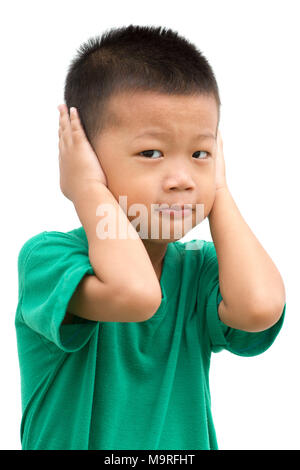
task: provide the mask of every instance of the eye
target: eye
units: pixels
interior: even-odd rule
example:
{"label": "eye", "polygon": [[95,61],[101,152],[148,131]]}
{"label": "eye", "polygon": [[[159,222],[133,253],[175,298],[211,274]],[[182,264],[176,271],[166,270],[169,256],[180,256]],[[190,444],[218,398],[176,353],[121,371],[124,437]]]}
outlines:
{"label": "eye", "polygon": [[208,156],[210,155],[208,152],[204,151],[198,151],[193,154],[193,155],[198,153],[201,152],[199,153],[204,153],[208,155],[204,158],[198,158],[201,160],[209,158]]}
{"label": "eye", "polygon": [[[150,153],[157,152],[161,152],[158,150],[147,150],[139,153],[139,155],[143,154],[145,154],[141,156],[144,156],[145,158],[152,159],[150,154]],[[193,155],[198,153],[200,153],[198,152],[207,154],[207,156],[203,158],[196,158],[200,160],[204,160],[208,158],[209,158],[209,153],[205,151],[198,151],[193,154]],[[158,159],[157,158],[153,158],[156,159]],[[161,157],[157,157],[159,158]]]}
{"label": "eye", "polygon": [[161,152],[157,150],[145,150],[147,151],[143,151],[138,154],[148,154],[148,155],[142,155],[145,156],[147,158],[149,158],[149,154],[149,153],[156,152]]}

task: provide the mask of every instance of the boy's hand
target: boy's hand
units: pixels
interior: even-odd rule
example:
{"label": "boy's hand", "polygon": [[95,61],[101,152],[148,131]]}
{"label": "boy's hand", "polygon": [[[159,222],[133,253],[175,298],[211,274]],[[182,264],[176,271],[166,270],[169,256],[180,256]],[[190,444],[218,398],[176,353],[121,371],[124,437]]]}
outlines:
{"label": "boy's hand", "polygon": [[225,187],[227,187],[226,177],[225,172],[225,164],[223,150],[223,143],[221,135],[220,130],[218,130],[217,138],[217,142],[216,163],[216,191]]}
{"label": "boy's hand", "polygon": [[63,104],[58,106],[60,114],[59,125],[59,158],[60,180],[60,188],[64,195],[73,202],[77,194],[84,186],[95,182],[104,184],[107,187],[107,179],[97,156],[89,142],[81,125],[78,113],[71,112],[69,117],[67,105]]}

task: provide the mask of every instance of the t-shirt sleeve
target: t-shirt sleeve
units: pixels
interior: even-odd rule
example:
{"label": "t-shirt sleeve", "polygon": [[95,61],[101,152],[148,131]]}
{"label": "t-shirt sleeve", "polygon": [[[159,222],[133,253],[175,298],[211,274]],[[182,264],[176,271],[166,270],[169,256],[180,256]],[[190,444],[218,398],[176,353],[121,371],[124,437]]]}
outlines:
{"label": "t-shirt sleeve", "polygon": [[95,330],[98,322],[78,318],[77,323],[61,325],[67,311],[68,304],[76,288],[85,275],[95,274],[88,258],[88,246],[78,237],[62,232],[52,232],[43,232],[31,238],[22,246],[18,258],[19,287],[21,296],[19,301],[22,319],[27,326],[65,352],[74,352],[82,348],[88,341]]}
{"label": "t-shirt sleeve", "polygon": [[272,345],[282,326],[285,314],[286,306],[285,305],[281,316],[275,325],[265,330],[258,332],[248,332],[230,327],[223,323],[220,319],[218,313],[218,306],[222,299],[219,283],[218,261],[215,247],[213,242],[205,242],[203,252],[203,261],[200,278],[201,285],[202,299],[204,296],[204,307],[203,305],[205,321],[212,352],[218,352],[224,349],[240,356],[254,356],[263,353]]}

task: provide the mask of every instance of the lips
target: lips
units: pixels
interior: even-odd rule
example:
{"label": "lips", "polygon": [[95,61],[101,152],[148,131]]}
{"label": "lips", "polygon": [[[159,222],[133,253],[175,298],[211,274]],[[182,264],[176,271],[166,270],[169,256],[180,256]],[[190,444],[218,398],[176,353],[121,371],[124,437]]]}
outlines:
{"label": "lips", "polygon": [[168,209],[177,211],[181,211],[185,209],[189,209],[193,210],[193,204],[191,203],[185,203],[183,204],[179,203],[175,203],[170,205],[167,203],[163,203],[159,204],[160,207],[156,209],[159,210]]}

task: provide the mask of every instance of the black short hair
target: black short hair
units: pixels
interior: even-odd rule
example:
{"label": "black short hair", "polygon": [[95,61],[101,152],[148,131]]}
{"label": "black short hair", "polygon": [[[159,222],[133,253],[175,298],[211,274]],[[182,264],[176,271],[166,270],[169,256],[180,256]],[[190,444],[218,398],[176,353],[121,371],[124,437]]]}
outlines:
{"label": "black short hair", "polygon": [[77,54],[70,64],[66,78],[64,92],[64,99],[69,110],[72,105],[78,109],[79,115],[88,140],[93,145],[94,140],[106,126],[117,125],[117,116],[108,115],[106,108],[110,97],[119,92],[151,91],[160,92],[165,94],[194,95],[204,94],[214,96],[218,110],[218,124],[220,117],[220,100],[217,82],[213,71],[208,61],[195,45],[190,42],[175,31],[159,26],[144,26],[132,25],[107,30],[100,36],[91,37],[78,48]]}

